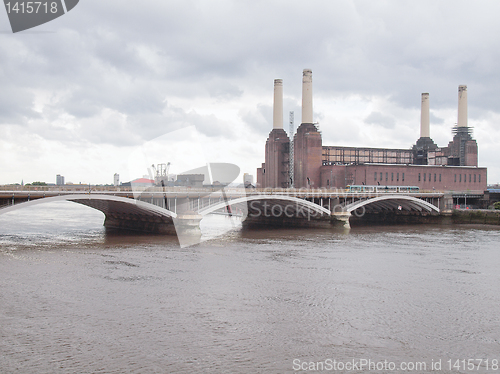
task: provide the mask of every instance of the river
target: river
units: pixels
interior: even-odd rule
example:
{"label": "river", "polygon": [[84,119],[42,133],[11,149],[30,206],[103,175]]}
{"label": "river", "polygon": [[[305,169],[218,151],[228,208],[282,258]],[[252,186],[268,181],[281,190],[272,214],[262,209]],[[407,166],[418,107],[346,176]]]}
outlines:
{"label": "river", "polygon": [[[39,205],[0,215],[0,373],[207,373],[375,372],[404,372],[403,368],[415,368],[414,372],[463,373],[473,372],[500,372],[500,232],[497,227],[475,226],[393,226],[340,229],[243,230],[237,225],[224,234],[194,246],[181,248],[174,237],[106,233],[102,225],[104,215],[89,208],[68,202]],[[204,228],[204,235],[215,236],[218,224],[225,225],[227,217],[215,217],[212,227]]]}

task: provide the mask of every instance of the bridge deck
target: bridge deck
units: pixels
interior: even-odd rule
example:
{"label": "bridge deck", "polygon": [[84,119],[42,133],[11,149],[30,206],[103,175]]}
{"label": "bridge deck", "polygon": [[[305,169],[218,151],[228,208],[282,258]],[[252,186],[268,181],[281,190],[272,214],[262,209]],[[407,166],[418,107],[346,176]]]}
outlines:
{"label": "bridge deck", "polygon": [[[41,189],[27,188],[25,189],[0,189],[0,198],[6,199],[13,198],[38,198],[76,194],[93,194],[117,196],[133,198],[138,195],[152,197],[159,197],[166,196],[170,198],[192,198],[217,194],[223,194],[229,197],[238,197],[258,195],[289,196],[303,198],[335,198],[339,197],[343,198],[354,197],[375,197],[390,194],[394,194],[394,192],[347,192],[343,190],[295,190],[289,191],[285,190],[281,191],[255,190],[231,188],[226,188],[223,192],[219,189],[167,189],[163,190],[159,188],[135,189],[133,191],[129,189],[111,189],[107,190],[95,189],[87,190],[75,189],[39,188]],[[398,194],[417,197],[441,197],[447,194],[443,191],[423,191],[414,193],[398,193]],[[466,191],[468,195],[477,194],[484,194],[480,191]],[[449,193],[456,194],[460,192],[447,192]]]}
{"label": "bridge deck", "polygon": [[172,232],[174,224],[178,221],[198,221],[208,214],[224,212],[239,214],[245,217],[246,221],[258,224],[275,225],[280,222],[284,225],[293,225],[301,223],[327,224],[341,220],[348,228],[351,212],[359,217],[359,209],[365,213],[415,216],[419,215],[423,216],[439,213],[445,194],[437,191],[404,193],[387,192],[349,192],[342,190],[260,190],[237,188],[213,189],[143,188],[134,190],[117,188],[87,190],[85,194],[80,189],[51,188],[20,188],[0,191],[0,214],[31,205],[60,200],[73,201],[101,211],[106,215],[105,226],[151,232]]}

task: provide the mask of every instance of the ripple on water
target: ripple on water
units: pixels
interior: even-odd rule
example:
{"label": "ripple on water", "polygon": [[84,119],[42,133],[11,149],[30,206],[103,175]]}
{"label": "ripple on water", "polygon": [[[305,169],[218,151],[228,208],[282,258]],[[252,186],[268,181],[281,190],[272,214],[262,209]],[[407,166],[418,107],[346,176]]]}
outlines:
{"label": "ripple on water", "polygon": [[[42,213],[31,213],[38,217],[33,233],[11,218],[0,217],[0,286],[3,292],[0,307],[0,350],[3,354],[2,367],[6,372],[19,371],[25,373],[74,372],[118,373],[163,372],[189,373],[196,372],[291,372],[294,357],[314,362],[330,358],[345,359],[389,359],[396,362],[467,357],[497,357],[500,332],[500,296],[498,292],[500,259],[498,255],[499,231],[491,230],[414,226],[353,229],[349,232],[333,230],[280,230],[240,231],[236,229],[196,246],[180,249],[176,238],[139,235],[106,235],[102,228],[102,216],[85,216],[85,210],[80,221],[42,223]],[[63,206],[55,206],[53,217],[65,217]]]}

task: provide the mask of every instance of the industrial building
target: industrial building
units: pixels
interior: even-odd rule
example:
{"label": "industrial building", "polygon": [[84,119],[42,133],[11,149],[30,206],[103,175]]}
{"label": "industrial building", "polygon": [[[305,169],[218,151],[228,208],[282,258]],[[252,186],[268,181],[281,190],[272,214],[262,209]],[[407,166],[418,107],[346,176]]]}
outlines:
{"label": "industrial building", "polygon": [[354,185],[399,186],[416,186],[423,190],[466,191],[485,191],[487,186],[487,168],[478,166],[478,144],[472,137],[472,129],[467,122],[467,86],[460,85],[458,91],[458,124],[452,129],[454,136],[446,147],[438,147],[430,137],[429,93],[423,93],[421,105],[420,137],[412,147],[406,149],[366,148],[336,146],[323,146],[322,136],[313,120],[312,71],[304,68],[302,91],[302,121],[293,137],[292,142],[283,128],[283,81],[277,78],[274,82],[273,128],[266,142],[265,151],[265,161],[257,171],[257,188],[343,188]]}

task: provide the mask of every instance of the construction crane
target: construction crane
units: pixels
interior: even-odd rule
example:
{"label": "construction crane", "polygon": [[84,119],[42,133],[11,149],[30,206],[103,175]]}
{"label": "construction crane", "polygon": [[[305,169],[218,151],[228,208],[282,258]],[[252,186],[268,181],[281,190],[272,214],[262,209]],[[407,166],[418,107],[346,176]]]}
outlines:
{"label": "construction crane", "polygon": [[154,181],[155,185],[164,185],[165,181],[168,181],[168,174],[171,163],[169,161],[167,164],[163,163],[161,164],[157,164],[157,165],[156,169],[154,164],[151,165],[154,175]]}
{"label": "construction crane", "polygon": [[154,173],[154,182],[156,186],[160,186],[163,187],[164,195],[164,208],[168,210],[169,209],[169,205],[167,197],[165,191],[164,186],[165,188],[165,181],[168,182],[168,174],[171,163],[169,161],[167,164],[161,163],[163,164],[157,164],[157,165],[156,169],[154,164],[150,165]]}
{"label": "construction crane", "polygon": [[290,110],[289,119],[289,173],[289,187],[292,188],[294,187],[294,112]]}

